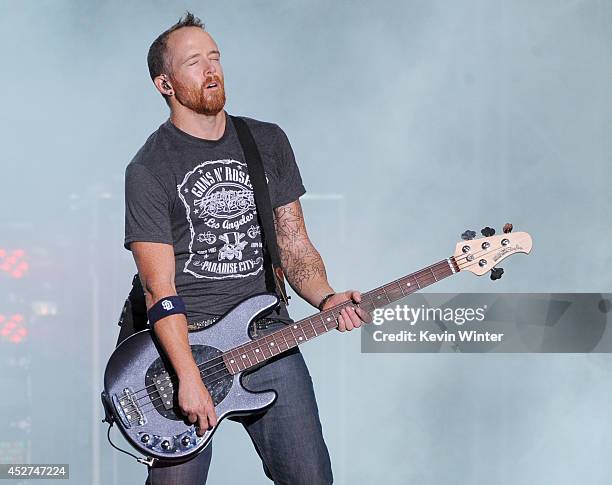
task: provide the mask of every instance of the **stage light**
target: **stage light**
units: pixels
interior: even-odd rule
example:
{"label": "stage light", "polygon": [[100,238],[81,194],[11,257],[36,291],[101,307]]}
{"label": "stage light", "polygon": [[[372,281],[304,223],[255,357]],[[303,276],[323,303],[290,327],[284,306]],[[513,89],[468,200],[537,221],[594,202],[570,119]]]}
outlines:
{"label": "stage light", "polygon": [[0,337],[1,337],[8,341],[16,344],[22,342],[28,334],[27,328],[23,325],[24,317],[20,314],[14,314],[9,317],[0,314]]}
{"label": "stage light", "polygon": [[40,316],[53,316],[57,314],[57,304],[52,301],[33,301],[32,304],[32,310],[35,315]]}
{"label": "stage light", "polygon": [[26,260],[26,252],[22,249],[15,249],[10,252],[4,248],[0,248],[0,271],[4,271],[14,278],[21,278],[26,273],[29,268],[29,264]]}

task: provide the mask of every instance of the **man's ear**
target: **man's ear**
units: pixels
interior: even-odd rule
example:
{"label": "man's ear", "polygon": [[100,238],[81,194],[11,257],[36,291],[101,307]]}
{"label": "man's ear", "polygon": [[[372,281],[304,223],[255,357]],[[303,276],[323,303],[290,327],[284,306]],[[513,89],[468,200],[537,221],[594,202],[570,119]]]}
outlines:
{"label": "man's ear", "polygon": [[163,95],[170,96],[174,95],[174,90],[171,84],[166,75],[161,74],[154,79],[154,83],[159,92]]}

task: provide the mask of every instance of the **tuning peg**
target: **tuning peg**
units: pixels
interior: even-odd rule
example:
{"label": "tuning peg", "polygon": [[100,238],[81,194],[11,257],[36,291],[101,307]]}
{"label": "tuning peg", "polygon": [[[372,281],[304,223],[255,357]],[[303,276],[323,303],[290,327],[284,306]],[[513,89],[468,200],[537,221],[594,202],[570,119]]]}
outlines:
{"label": "tuning peg", "polygon": [[466,230],[461,236],[462,240],[470,240],[474,239],[476,235],[475,231],[470,230]]}
{"label": "tuning peg", "polygon": [[503,233],[507,234],[511,232],[513,228],[513,225],[510,223],[506,223],[503,227]]}
{"label": "tuning peg", "polygon": [[490,279],[494,281],[500,279],[502,276],[504,272],[503,268],[499,267],[495,267],[491,269]]}
{"label": "tuning peg", "polygon": [[481,230],[481,234],[486,237],[492,236],[495,234],[495,230],[492,228],[487,226]]}

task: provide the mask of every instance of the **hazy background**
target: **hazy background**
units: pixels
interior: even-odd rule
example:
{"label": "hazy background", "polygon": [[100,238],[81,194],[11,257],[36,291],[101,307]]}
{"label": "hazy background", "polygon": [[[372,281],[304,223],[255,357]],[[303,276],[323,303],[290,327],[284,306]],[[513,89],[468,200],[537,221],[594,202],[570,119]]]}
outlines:
{"label": "hazy background", "polygon": [[[333,287],[368,289],[451,255],[462,231],[509,223],[534,235],[534,252],[509,259],[500,282],[462,274],[438,284],[433,291],[461,292],[518,291],[612,291],[610,203],[612,99],[612,3],[608,1],[528,0],[396,1],[246,1],[216,2],[0,0],[0,40],[2,48],[0,268],[12,255],[29,265],[19,278],[0,270],[0,317],[23,317],[0,337],[0,381],[1,385],[0,460],[71,464],[71,483],[105,485],[144,483],[146,468],[112,449],[106,441],[99,400],[104,366],[119,333],[116,323],[135,268],[130,253],[122,248],[124,166],[169,113],[147,76],[146,53],[151,41],[189,9],[201,17],[221,48],[229,112],[279,123],[291,139],[308,193],[302,200],[309,230],[325,260]],[[612,473],[611,452],[612,358],[608,355],[362,355],[357,332],[327,336],[305,346],[337,484],[609,484]],[[216,435],[209,483],[268,483],[246,431],[229,421]],[[314,311],[294,297],[291,307],[294,319]],[[16,327],[28,331],[18,343],[9,339]],[[127,447],[114,428],[114,439]]]}

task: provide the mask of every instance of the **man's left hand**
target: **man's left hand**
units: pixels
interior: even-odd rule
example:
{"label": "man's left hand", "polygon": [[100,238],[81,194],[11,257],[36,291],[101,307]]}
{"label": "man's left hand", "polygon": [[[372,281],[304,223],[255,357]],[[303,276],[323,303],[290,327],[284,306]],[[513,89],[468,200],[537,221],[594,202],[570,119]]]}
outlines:
{"label": "man's left hand", "polygon": [[325,303],[322,310],[325,310],[349,300],[353,301],[357,306],[349,306],[342,309],[338,319],[338,330],[342,332],[347,330],[349,331],[360,327],[364,322],[366,323],[370,322],[370,315],[357,305],[361,302],[361,292],[354,290],[348,290],[348,291],[337,293],[328,299]]}

